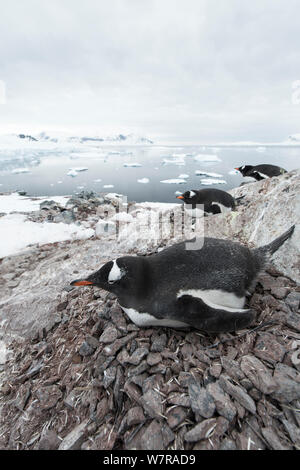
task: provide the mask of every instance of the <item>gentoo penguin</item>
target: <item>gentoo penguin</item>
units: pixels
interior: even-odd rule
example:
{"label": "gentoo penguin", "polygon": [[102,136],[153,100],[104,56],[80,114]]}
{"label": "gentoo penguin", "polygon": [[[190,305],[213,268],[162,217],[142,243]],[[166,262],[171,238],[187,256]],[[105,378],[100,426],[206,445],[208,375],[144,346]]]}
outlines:
{"label": "gentoo penguin", "polygon": [[252,165],[244,165],[238,168],[234,168],[237,170],[244,176],[242,177],[252,177],[256,179],[258,181],[276,176],[279,176],[287,172],[286,170],[280,167],[273,165],[265,164],[261,164],[263,165],[250,166]]}
{"label": "gentoo penguin", "polygon": [[209,332],[229,332],[246,327],[253,322],[255,315],[253,311],[244,308],[246,292],[253,286],[256,277],[272,254],[292,235],[295,225],[285,233],[268,245],[252,250],[238,243],[221,239],[205,238],[203,248],[196,250],[188,250],[185,242],[176,244],[148,257],[140,256],[132,256],[122,257],[104,264],[98,271],[84,279],[72,281],[71,286],[95,286],[115,294],[121,307],[131,320],[139,326],[155,326],[184,327],[189,326]]}
{"label": "gentoo penguin", "polygon": [[176,198],[184,201],[185,205],[185,210],[192,216],[203,215],[202,209],[195,206],[199,205],[203,205],[204,214],[218,214],[223,212],[227,212],[235,209],[236,203],[235,199],[228,193],[222,190],[216,189],[203,189],[199,190],[195,190],[187,191],[183,194]]}

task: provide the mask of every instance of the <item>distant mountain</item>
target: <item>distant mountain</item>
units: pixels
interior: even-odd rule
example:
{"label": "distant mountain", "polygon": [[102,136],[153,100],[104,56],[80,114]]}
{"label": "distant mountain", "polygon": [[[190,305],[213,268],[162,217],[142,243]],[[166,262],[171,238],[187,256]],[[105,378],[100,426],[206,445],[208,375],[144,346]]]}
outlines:
{"label": "distant mountain", "polygon": [[300,144],[300,134],[292,134],[294,135],[290,135],[288,138],[289,141],[292,142],[299,142]]}
{"label": "distant mountain", "polygon": [[36,136],[36,140],[41,141],[46,141],[56,143],[62,142],[79,143],[110,143],[134,145],[135,144],[153,144],[153,141],[145,137],[134,134],[130,134],[126,135],[122,134],[104,137],[96,136],[73,136],[69,134],[58,133],[54,136],[47,135],[44,131]]}

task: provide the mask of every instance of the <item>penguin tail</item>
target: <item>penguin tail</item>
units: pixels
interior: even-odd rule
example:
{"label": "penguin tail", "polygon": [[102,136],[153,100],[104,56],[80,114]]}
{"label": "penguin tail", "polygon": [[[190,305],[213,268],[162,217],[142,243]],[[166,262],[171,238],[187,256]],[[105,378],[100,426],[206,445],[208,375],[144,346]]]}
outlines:
{"label": "penguin tail", "polygon": [[245,198],[245,195],[235,198],[235,204],[238,205],[239,205],[241,201]]}
{"label": "penguin tail", "polygon": [[185,322],[197,329],[205,331],[210,333],[233,332],[237,330],[245,328],[252,324],[255,318],[255,313],[253,310],[241,309],[232,309],[221,306],[211,306],[207,304],[200,298],[196,298],[190,295],[184,295],[177,300],[177,319]]}
{"label": "penguin tail", "polygon": [[277,238],[269,244],[264,246],[257,249],[258,252],[271,255],[275,253],[293,234],[295,229],[295,225],[293,225],[290,229]]}

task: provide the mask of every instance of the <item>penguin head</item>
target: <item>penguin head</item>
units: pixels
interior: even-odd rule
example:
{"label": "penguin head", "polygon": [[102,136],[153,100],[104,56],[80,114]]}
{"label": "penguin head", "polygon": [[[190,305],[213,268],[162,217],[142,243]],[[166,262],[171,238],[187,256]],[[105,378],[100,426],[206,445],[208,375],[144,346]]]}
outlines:
{"label": "penguin head", "polygon": [[235,168],[235,170],[237,170],[244,176],[246,176],[249,171],[252,170],[253,166],[249,165],[243,165],[243,166]]}
{"label": "penguin head", "polygon": [[106,263],[101,268],[84,279],[79,279],[74,281],[69,285],[76,286],[93,286],[98,287],[113,293],[118,296],[127,293],[133,294],[136,290],[140,282],[144,277],[143,272],[144,266],[143,259],[139,257],[123,257]]}
{"label": "penguin head", "polygon": [[192,191],[187,191],[180,196],[177,196],[177,199],[183,200],[185,204],[195,204],[197,196],[197,192],[194,190],[190,190]]}

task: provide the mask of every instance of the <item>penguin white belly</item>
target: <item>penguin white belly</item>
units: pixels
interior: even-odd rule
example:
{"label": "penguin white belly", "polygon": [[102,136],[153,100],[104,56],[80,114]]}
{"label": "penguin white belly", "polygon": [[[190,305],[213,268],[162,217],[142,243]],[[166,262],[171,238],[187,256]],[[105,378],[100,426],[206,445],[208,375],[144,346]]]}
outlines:
{"label": "penguin white belly", "polygon": [[257,171],[258,174],[264,179],[268,179],[269,177],[269,176]]}
{"label": "penguin white belly", "polygon": [[185,212],[191,217],[199,218],[204,217],[205,213],[202,209],[198,208],[185,208]]}
{"label": "penguin white belly", "polygon": [[198,289],[196,290],[180,290],[177,295],[177,298],[187,295],[197,298],[199,298],[209,306],[215,309],[222,309],[229,312],[239,312],[243,309],[245,301],[245,297],[239,297],[233,293],[220,290],[202,290]]}
{"label": "penguin white belly", "polygon": [[158,319],[150,314],[144,313],[140,313],[132,308],[126,308],[121,306],[122,310],[126,313],[133,323],[134,323],[138,326],[154,326],[171,327],[175,328],[186,327],[191,326],[182,322],[170,319]]}
{"label": "penguin white belly", "polygon": [[231,207],[228,207],[218,202],[212,202],[212,205],[217,205],[220,209],[221,213],[226,213],[231,211]]}

